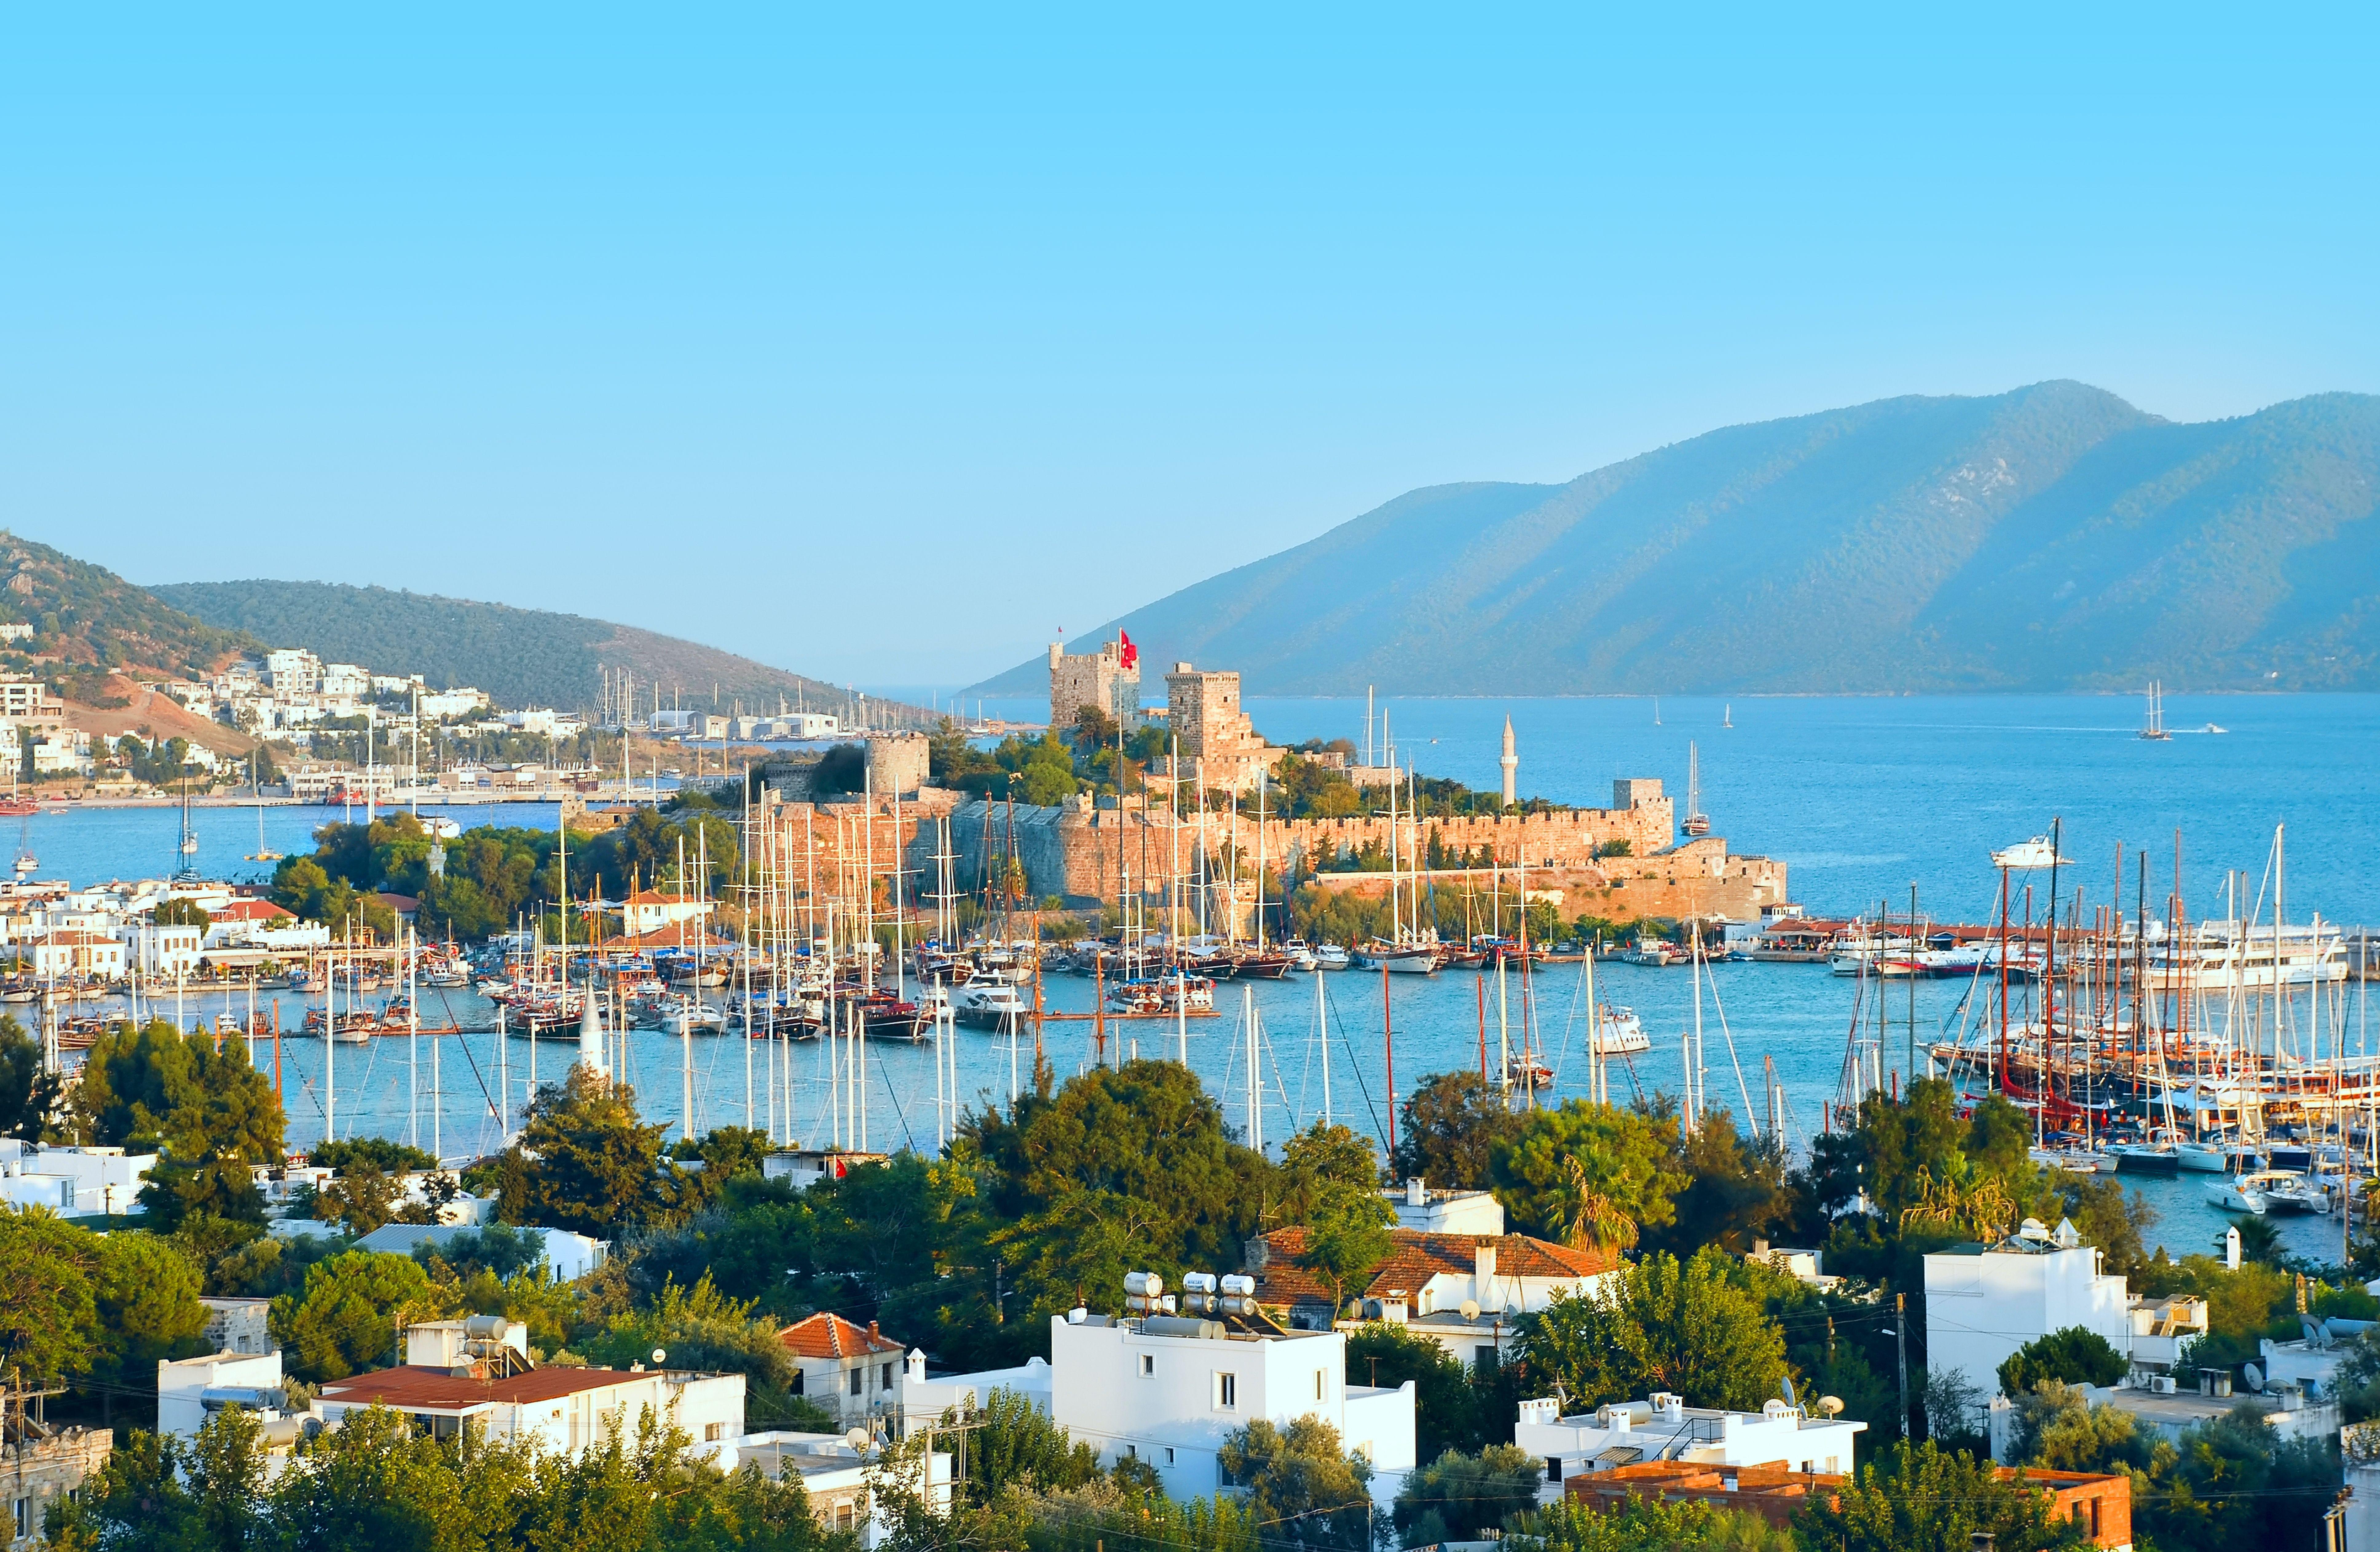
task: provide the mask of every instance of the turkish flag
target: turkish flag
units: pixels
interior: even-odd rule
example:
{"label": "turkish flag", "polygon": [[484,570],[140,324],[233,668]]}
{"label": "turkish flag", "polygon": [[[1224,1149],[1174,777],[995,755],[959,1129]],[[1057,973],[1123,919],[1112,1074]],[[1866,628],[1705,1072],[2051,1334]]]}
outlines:
{"label": "turkish flag", "polygon": [[1128,670],[1136,666],[1138,652],[1136,646],[1131,641],[1128,634],[1120,630],[1119,635],[1121,665]]}

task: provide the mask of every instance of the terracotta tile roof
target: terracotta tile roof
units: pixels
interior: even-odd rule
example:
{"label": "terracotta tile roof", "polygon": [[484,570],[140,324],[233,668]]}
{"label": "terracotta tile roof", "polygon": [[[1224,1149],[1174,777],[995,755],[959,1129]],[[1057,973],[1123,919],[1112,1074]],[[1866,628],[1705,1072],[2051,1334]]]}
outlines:
{"label": "terracotta tile roof", "polygon": [[697,903],[695,897],[644,889],[627,897],[624,903],[631,905],[664,905],[693,904]]}
{"label": "terracotta tile roof", "polygon": [[780,1333],[780,1340],[798,1357],[820,1359],[904,1352],[903,1344],[883,1337],[873,1321],[866,1329],[831,1312],[822,1312],[786,1328]]}
{"label": "terracotta tile roof", "polygon": [[[1618,1261],[1599,1251],[1575,1249],[1522,1235],[1495,1236],[1427,1232],[1400,1228],[1390,1231],[1395,1248],[1361,1283],[1361,1293],[1370,1297],[1417,1294],[1434,1275],[1470,1276],[1475,1267],[1477,1246],[1493,1244],[1497,1253],[1496,1277],[1565,1280],[1594,1276],[1614,1268]],[[1269,1257],[1257,1283],[1261,1301],[1276,1305],[1330,1302],[1330,1289],[1296,1263],[1305,1250],[1306,1231],[1301,1226],[1276,1230],[1263,1236]]]}
{"label": "terracotta tile roof", "polygon": [[295,919],[293,913],[269,901],[251,899],[235,899],[209,915],[212,922],[254,922]]}
{"label": "terracotta tile roof", "polygon": [[443,1367],[404,1365],[357,1376],[322,1387],[322,1400],[348,1404],[380,1404],[401,1410],[451,1410],[489,1401],[532,1404],[654,1377],[605,1369],[549,1367],[505,1378],[480,1379],[455,1376]]}

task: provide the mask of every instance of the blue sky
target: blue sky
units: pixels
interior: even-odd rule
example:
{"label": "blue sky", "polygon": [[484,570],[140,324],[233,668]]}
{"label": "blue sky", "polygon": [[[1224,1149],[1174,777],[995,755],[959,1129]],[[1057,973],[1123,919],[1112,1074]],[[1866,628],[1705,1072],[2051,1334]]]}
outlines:
{"label": "blue sky", "polygon": [[1905,393],[1978,393],[2075,376],[2179,419],[2228,416],[2312,391],[2380,389],[2369,9],[1991,7],[1528,9],[552,7],[67,8],[10,17],[0,74],[0,522],[149,582],[263,576],[385,584],[610,616],[863,685],[965,684],[1184,583],[1303,540],[1416,485],[1467,479],[1554,479],[1720,425]]}

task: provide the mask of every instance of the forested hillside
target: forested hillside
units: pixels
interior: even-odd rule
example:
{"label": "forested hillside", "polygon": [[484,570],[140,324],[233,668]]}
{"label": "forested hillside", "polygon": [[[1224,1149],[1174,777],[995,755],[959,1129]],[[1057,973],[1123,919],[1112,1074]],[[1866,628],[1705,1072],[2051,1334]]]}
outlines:
{"label": "forested hillside", "polygon": [[[376,588],[303,582],[251,580],[161,585],[151,591],[203,620],[282,646],[303,646],[332,661],[353,661],[386,672],[419,672],[434,686],[476,685],[505,706],[595,707],[601,693],[604,669],[632,675],[639,706],[649,710],[655,687],[690,707],[774,713],[781,705],[845,714],[849,698],[844,689],[724,651],[617,624],[580,616]],[[894,725],[927,726],[929,715],[922,709],[870,701],[890,710]]]}
{"label": "forested hillside", "polygon": [[[1418,490],[1293,549],[1209,579],[1109,622],[1097,637],[1127,628],[1150,662],[1181,659],[1243,671],[1250,693],[1418,694],[2100,689],[2160,678],[2174,687],[2380,688],[2380,398],[2342,394],[2299,400],[2230,421],[2172,424],[2083,383],[2049,382],[1987,398],[1904,398],[1716,431],[1552,486],[1486,483]],[[1047,673],[1037,660],[977,688],[982,694],[1042,689]]]}
{"label": "forested hillside", "polygon": [[246,641],[239,632],[202,623],[106,570],[39,543],[0,532],[0,620],[31,624],[31,639],[10,642],[0,655],[0,672],[48,681],[72,699],[88,703],[115,697],[105,690],[110,672],[176,678],[206,673]]}

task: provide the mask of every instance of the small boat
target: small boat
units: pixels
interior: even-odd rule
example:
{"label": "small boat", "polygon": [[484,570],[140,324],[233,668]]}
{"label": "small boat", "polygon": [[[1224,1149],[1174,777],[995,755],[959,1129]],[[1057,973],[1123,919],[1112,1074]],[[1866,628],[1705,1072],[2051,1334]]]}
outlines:
{"label": "small boat", "polygon": [[1344,971],[1350,967],[1351,956],[1347,949],[1340,945],[1326,942],[1314,947],[1313,952],[1317,969],[1324,971]]}
{"label": "small boat", "polygon": [[1439,968],[1439,953],[1436,946],[1418,944],[1397,945],[1377,942],[1366,946],[1362,954],[1363,967],[1402,974],[1436,975]]}
{"label": "small boat", "polygon": [[2142,1141],[2109,1145],[2107,1154],[2114,1162],[2117,1172],[2176,1178],[2180,1170],[2180,1158],[2176,1145],[2172,1142]]}
{"label": "small boat", "polygon": [[1234,978],[1246,979],[1281,979],[1286,977],[1291,966],[1291,961],[1285,953],[1249,952],[1236,957]]}
{"label": "small boat", "polygon": [[1014,984],[1001,979],[991,978],[971,981],[952,991],[952,1011],[956,1021],[970,1026],[1001,1030],[1012,1029],[1030,1012],[1030,1007]]}
{"label": "small boat", "polygon": [[1684,956],[1679,953],[1672,945],[1658,940],[1639,939],[1638,942],[1621,953],[1623,963],[1652,967],[1666,967],[1682,962]]}
{"label": "small boat", "polygon": [[1594,1037],[1594,1053],[1604,1057],[1634,1055],[1650,1050],[1650,1041],[1638,1016],[1628,1007],[1615,1007],[1607,1004],[1600,1012]]}
{"label": "small boat", "polygon": [[2327,1214],[2333,1209],[2327,1192],[2297,1171],[2266,1170],[2228,1176],[2206,1188],[2206,1200],[2220,1210],[2261,1216],[2279,1212]]}
{"label": "small boat", "polygon": [[2223,734],[2228,733],[2227,729],[2210,721],[2201,731],[2204,734]]}
{"label": "small boat", "polygon": [[1512,1054],[1504,1062],[1505,1081],[1509,1086],[1530,1090],[1550,1087],[1554,1077],[1551,1068],[1535,1052]]}
{"label": "small boat", "polygon": [[2113,1167],[2107,1156],[2089,1148],[2078,1146],[2050,1146],[2028,1149],[2029,1159],[2037,1165],[2076,1174],[2094,1174],[2108,1170]]}

